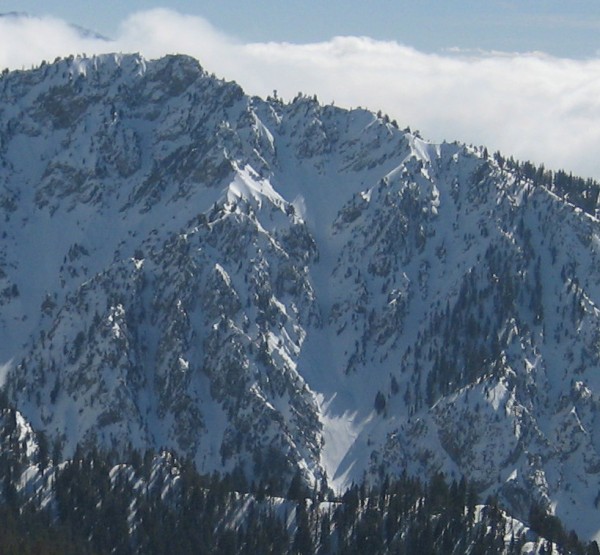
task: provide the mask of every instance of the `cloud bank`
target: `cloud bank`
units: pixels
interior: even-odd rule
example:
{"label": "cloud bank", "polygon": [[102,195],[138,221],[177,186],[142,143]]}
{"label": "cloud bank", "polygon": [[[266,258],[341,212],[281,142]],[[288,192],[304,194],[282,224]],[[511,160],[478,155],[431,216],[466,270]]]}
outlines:
{"label": "cloud bank", "polygon": [[140,52],[148,58],[156,58],[168,53],[183,53],[195,56],[206,69],[227,79],[235,80],[249,93],[264,96],[276,90],[283,99],[291,99],[299,91],[317,95],[321,101],[349,107],[361,106],[384,111],[401,125],[420,130],[425,138],[435,141],[456,140],[486,146],[522,160],[528,159],[552,169],[562,168],[580,175],[600,178],[600,158],[596,152],[600,142],[600,59],[579,60],[561,59],[538,53],[463,52],[455,49],[436,54],[424,53],[393,41],[379,41],[364,37],[337,37],[325,42],[306,44],[274,43],[243,43],[219,31],[202,18],[183,15],[165,8],[138,12],[122,22],[117,37],[111,40],[85,35],[63,21],[51,18],[0,17],[0,67],[18,69],[73,53]]}

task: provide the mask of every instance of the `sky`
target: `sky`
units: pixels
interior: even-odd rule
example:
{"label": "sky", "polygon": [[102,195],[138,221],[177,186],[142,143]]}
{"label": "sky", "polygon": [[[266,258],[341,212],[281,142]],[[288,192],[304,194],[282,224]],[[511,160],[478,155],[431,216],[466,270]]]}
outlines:
{"label": "sky", "polygon": [[[175,0],[159,2],[136,0],[73,1],[61,0],[0,0],[0,13],[19,12],[30,16],[0,17],[0,68],[22,69],[74,53],[139,52],[151,59],[171,52],[194,55],[206,69],[223,78],[237,81],[248,93],[266,96],[276,90],[283,99],[292,99],[298,91],[317,96],[322,102],[347,107],[361,106],[385,112],[401,126],[419,130],[424,138],[437,142],[455,140],[488,147],[509,156],[600,179],[600,18],[600,1],[511,0],[372,0],[368,2],[353,0],[305,1]],[[99,34],[84,36],[68,24],[74,24]]]}

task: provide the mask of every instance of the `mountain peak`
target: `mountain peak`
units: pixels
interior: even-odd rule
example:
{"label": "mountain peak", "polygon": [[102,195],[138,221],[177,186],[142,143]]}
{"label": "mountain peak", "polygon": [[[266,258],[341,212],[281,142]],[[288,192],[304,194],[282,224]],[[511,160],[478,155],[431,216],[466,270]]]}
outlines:
{"label": "mountain peak", "polygon": [[599,490],[600,445],[591,430],[596,429],[600,315],[600,232],[594,214],[598,204],[598,184],[545,171],[459,144],[431,144],[379,114],[320,105],[314,97],[300,95],[291,102],[247,97],[239,86],[208,75],[194,59],[182,55],[147,61],[138,54],[71,57],[30,71],[9,73],[0,79],[0,211],[4,235],[0,250],[0,365],[11,361],[5,387],[8,397],[32,425],[60,443],[67,457],[84,444],[116,449],[166,447],[191,459],[200,472],[234,472],[283,490],[297,472],[308,485],[327,480],[337,489],[366,477],[375,483],[387,474],[467,476],[483,495],[497,494],[514,514],[525,516],[532,498],[590,539],[598,534],[593,492]]}

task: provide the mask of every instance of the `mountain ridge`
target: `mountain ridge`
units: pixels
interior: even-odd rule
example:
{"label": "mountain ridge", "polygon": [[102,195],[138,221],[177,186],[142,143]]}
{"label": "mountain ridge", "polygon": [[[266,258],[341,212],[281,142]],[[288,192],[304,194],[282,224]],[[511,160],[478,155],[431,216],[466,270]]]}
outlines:
{"label": "mountain ridge", "polygon": [[[136,55],[71,58],[2,77],[0,156],[4,237],[0,261],[2,298],[0,364],[10,366],[5,381],[6,393],[34,427],[61,441],[68,457],[81,442],[116,447],[166,447],[191,457],[201,472],[244,470],[250,479],[287,480],[299,468],[309,484],[328,478],[339,489],[366,475],[375,482],[387,473],[466,475],[485,494],[496,494],[522,518],[532,497],[588,539],[596,537],[594,496],[600,489],[600,444],[593,431],[597,418],[600,294],[597,184],[549,175],[459,143],[434,145],[367,110],[344,110],[299,94],[292,102],[246,97],[239,86],[210,77],[193,59],[177,55],[150,62]],[[572,187],[584,208],[573,206],[563,196]],[[589,520],[576,517],[583,506],[591,512]]]}

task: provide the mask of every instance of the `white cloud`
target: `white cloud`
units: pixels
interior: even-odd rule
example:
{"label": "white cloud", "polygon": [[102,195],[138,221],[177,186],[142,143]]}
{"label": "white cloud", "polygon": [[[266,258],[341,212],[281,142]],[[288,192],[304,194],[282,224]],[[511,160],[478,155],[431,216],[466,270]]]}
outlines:
{"label": "white cloud", "polygon": [[559,59],[539,53],[526,54],[449,51],[438,54],[427,54],[391,41],[379,41],[363,37],[338,37],[326,42],[309,44],[269,43],[244,44],[216,29],[202,18],[183,15],[170,10],[160,9],[137,13],[122,22],[118,37],[109,42],[82,37],[64,22],[55,19],[19,18],[0,18],[0,66],[19,68],[76,52],[138,51],[152,59],[166,53],[186,53],[198,58],[204,67],[220,76],[238,81],[249,93],[265,95],[276,89],[283,98],[291,98],[299,91],[318,95],[321,100],[345,106],[365,106],[386,112],[402,126],[409,125],[434,141],[455,140],[485,145],[492,150],[500,149],[504,154],[545,164],[549,168],[564,168],[579,174],[600,178],[600,157],[595,153],[600,142],[600,59],[581,60]]}
{"label": "white cloud", "polygon": [[50,17],[37,18],[14,15],[0,18],[0,67],[14,69],[27,68],[32,65],[37,65],[44,59],[48,61],[72,52],[82,52],[95,51],[102,48],[102,41],[96,38],[86,38],[74,27],[61,20]]}

